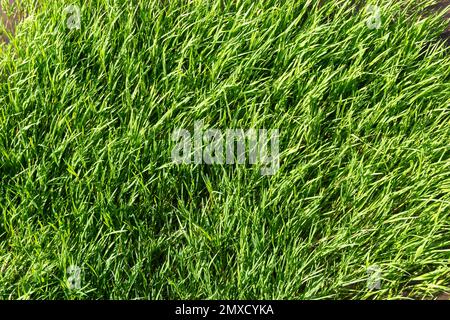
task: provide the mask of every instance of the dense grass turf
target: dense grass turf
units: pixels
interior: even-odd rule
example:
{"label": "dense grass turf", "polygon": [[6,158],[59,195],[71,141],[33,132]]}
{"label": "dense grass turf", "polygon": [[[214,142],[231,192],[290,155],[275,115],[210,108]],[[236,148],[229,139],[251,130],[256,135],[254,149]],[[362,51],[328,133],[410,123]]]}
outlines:
{"label": "dense grass turf", "polygon": [[[81,30],[67,30],[63,9],[69,2],[42,0],[36,8],[28,0],[21,7],[30,14],[0,55],[0,298],[262,298],[305,299],[342,298],[431,298],[450,289],[450,51],[438,37],[446,26],[438,15],[426,18],[419,14],[433,1],[380,1],[382,28],[370,29],[366,24],[367,14],[347,1],[328,1],[322,6],[307,0],[166,1],[94,0],[81,2]],[[280,129],[280,169],[274,176],[262,176],[257,165],[171,165],[172,131],[180,127],[192,130],[195,120],[202,120],[209,129],[257,128]],[[71,264],[81,267],[81,289],[69,289],[67,269]],[[376,266],[382,271],[379,291],[367,287],[367,269]]]}

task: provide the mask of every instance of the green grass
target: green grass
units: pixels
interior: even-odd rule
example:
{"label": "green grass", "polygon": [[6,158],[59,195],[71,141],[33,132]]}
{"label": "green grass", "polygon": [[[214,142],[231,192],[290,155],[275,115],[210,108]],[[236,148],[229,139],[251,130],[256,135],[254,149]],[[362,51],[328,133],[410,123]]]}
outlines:
{"label": "green grass", "polygon": [[[63,10],[68,1],[41,0],[37,8],[28,0],[21,5],[29,14],[0,56],[0,299],[112,298],[119,299],[242,299],[374,299],[431,298],[450,289],[450,51],[438,37],[446,25],[437,14],[426,18],[419,13],[434,1],[380,0],[382,24],[378,30],[366,26],[367,14],[347,1],[330,1],[319,7],[315,1],[298,0],[174,1],[86,0],[81,5],[81,30],[67,30]],[[280,169],[274,176],[262,176],[257,165],[171,165],[172,131],[178,128],[192,129],[198,119],[211,129],[257,128],[280,129]],[[376,265],[381,269],[381,289],[367,289],[367,268]],[[69,289],[67,269],[71,264],[81,267],[81,289]]]}

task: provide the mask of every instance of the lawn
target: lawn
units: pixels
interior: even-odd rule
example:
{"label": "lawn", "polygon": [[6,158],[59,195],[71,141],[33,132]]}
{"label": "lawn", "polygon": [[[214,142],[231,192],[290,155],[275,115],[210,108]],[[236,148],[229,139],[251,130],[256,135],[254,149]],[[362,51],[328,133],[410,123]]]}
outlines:
{"label": "lawn", "polygon": [[[16,9],[24,18],[0,50],[0,299],[434,299],[450,289],[450,48],[441,35],[448,26],[443,17],[448,10],[428,11],[436,1],[387,0],[370,3],[345,1],[277,0],[88,0],[82,1],[22,0]],[[273,172],[262,175],[263,163],[207,163],[204,158],[188,163],[173,162],[174,132],[182,129],[194,138],[199,122],[204,130],[279,130],[277,165]],[[2,1],[5,12],[9,1]]]}

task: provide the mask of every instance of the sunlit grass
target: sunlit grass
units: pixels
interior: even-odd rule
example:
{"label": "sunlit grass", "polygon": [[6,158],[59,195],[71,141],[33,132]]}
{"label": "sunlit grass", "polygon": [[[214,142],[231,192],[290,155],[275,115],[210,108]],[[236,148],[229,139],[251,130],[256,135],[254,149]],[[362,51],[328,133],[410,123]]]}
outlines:
{"label": "sunlit grass", "polygon": [[[29,15],[0,55],[0,298],[200,298],[299,299],[348,298],[432,298],[450,288],[450,51],[438,37],[445,27],[439,16],[425,18],[419,14],[433,1],[380,1],[382,25],[378,30],[366,27],[367,14],[347,1],[328,1],[320,7],[315,1],[270,0],[260,1],[167,1],[93,0],[81,2],[81,30],[67,30],[63,9],[72,2],[42,0],[36,8],[31,0],[23,2],[21,10]],[[203,120],[208,128],[263,128],[280,130],[281,167],[275,176],[260,176],[258,167],[246,165],[171,165],[172,131],[177,128],[192,130],[195,120]],[[66,270],[71,264],[82,268],[81,290],[68,288]],[[378,265],[382,277],[380,290],[367,289],[367,269]]]}

